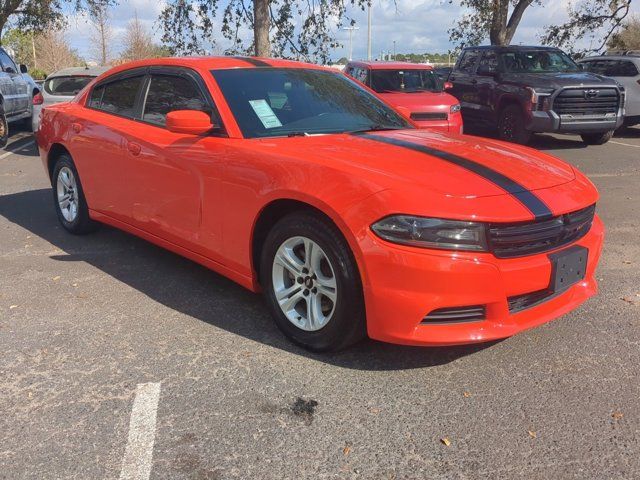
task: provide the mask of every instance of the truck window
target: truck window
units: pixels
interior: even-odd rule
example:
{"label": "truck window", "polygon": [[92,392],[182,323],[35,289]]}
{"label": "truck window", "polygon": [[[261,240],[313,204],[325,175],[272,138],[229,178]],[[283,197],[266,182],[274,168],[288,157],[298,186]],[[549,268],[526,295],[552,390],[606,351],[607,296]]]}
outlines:
{"label": "truck window", "polygon": [[467,73],[473,73],[476,64],[480,53],[478,50],[467,50],[464,51],[460,60],[458,64],[458,70]]}

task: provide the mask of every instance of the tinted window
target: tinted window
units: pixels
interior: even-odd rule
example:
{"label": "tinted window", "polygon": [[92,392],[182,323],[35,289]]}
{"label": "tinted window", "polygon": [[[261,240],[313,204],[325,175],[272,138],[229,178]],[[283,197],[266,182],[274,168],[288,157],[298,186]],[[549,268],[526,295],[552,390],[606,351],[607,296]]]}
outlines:
{"label": "tinted window", "polygon": [[164,126],[167,113],[171,111],[180,110],[197,110],[210,112],[211,110],[206,101],[194,82],[186,77],[158,75],[152,77],[146,99],[143,117],[143,120],[156,124]]}
{"label": "tinted window", "polygon": [[407,121],[373,95],[342,74],[313,69],[254,68],[217,70],[212,73],[245,137],[262,137],[330,133],[387,128],[394,129],[410,127]]}
{"label": "tinted window", "polygon": [[498,68],[498,56],[496,52],[488,50],[484,52],[482,56],[478,67],[478,71],[489,72],[497,72]]}
{"label": "tinted window", "polygon": [[586,70],[595,73],[606,76],[617,77],[633,77],[639,74],[638,68],[636,66],[633,62],[626,60],[592,60],[594,61],[583,62],[582,64]]}
{"label": "tinted window", "polygon": [[74,96],[88,84],[94,77],[82,76],[65,76],[63,77],[55,77],[47,79],[44,84],[44,89],[49,95],[68,96]]}
{"label": "tinted window", "polygon": [[377,92],[381,93],[388,92],[412,92],[429,91],[433,92],[442,90],[441,82],[433,70],[419,69],[393,70],[383,70],[375,69],[371,71],[371,88]]}
{"label": "tinted window", "polygon": [[0,62],[4,71],[8,73],[17,73],[17,68],[14,62],[13,61],[5,51],[0,49]]}
{"label": "tinted window", "polygon": [[458,64],[458,69],[464,72],[469,73],[473,73],[475,65],[479,56],[480,51],[474,50],[468,50],[463,52],[462,56]]}
{"label": "tinted window", "polygon": [[114,114],[131,117],[135,117],[135,105],[138,92],[144,78],[142,75],[137,77],[132,77],[114,81],[94,89],[89,101],[89,106],[95,108]]}
{"label": "tinted window", "polygon": [[568,56],[561,51],[547,50],[519,50],[499,54],[505,72],[514,73],[542,73],[565,72],[576,72],[580,70],[575,62]]}

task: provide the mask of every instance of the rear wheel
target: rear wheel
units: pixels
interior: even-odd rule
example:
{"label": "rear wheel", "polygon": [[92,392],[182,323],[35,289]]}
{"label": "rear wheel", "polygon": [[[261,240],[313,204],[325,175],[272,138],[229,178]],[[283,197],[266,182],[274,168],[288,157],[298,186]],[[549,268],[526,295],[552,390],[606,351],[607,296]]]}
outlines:
{"label": "rear wheel", "polygon": [[78,173],[70,156],[66,154],[62,154],[57,160],[53,169],[52,180],[54,202],[59,220],[65,229],[71,233],[76,234],[85,234],[97,230],[98,224],[90,219],[87,205]]}
{"label": "rear wheel", "polygon": [[525,128],[525,119],[521,108],[516,105],[508,105],[500,112],[498,126],[499,137],[503,140],[520,144],[526,144],[531,140],[532,133]]}
{"label": "rear wheel", "polygon": [[586,145],[601,145],[606,143],[613,137],[614,131],[607,131],[609,132],[590,134],[582,134],[581,137],[583,141]]}
{"label": "rear wheel", "polygon": [[342,349],[362,339],[366,333],[363,294],[358,270],[347,243],[334,225],[317,215],[302,212],[288,215],[277,223],[268,234],[263,247],[260,270],[261,282],[269,308],[278,327],[294,342],[312,351],[328,351]]}

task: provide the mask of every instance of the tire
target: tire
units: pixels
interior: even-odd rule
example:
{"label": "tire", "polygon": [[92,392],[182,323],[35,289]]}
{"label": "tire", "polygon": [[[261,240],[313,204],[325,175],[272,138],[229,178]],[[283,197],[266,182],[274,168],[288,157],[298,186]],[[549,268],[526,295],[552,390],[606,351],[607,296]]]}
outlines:
{"label": "tire", "polygon": [[[70,156],[66,154],[62,154],[57,159],[53,169],[52,178],[52,187],[54,204],[59,221],[66,230],[73,234],[81,235],[95,231],[100,224],[91,220],[89,216],[88,208],[78,173],[74,164]],[[64,197],[68,198],[68,203],[63,200]],[[69,208],[64,208],[66,203]]]}
{"label": "tire", "polygon": [[525,119],[521,108],[517,105],[509,105],[501,110],[498,122],[498,131],[500,139],[506,141],[525,145],[529,142],[533,134],[525,128]]}
{"label": "tire", "polygon": [[[360,276],[354,257],[341,233],[331,222],[316,214],[304,212],[295,212],[284,217],[273,226],[263,245],[260,267],[261,283],[267,303],[276,324],[285,335],[298,345],[315,352],[335,351],[348,347],[366,336],[365,310]],[[310,261],[306,262],[307,253],[311,250]],[[283,252],[288,252],[284,262]],[[280,292],[289,292],[285,296]]]}
{"label": "tire", "polygon": [[4,148],[7,145],[9,137],[9,127],[4,110],[0,106],[0,148]]}
{"label": "tire", "polygon": [[609,131],[602,133],[586,134],[582,134],[581,137],[583,141],[586,145],[602,145],[606,143],[613,137],[614,131]]}

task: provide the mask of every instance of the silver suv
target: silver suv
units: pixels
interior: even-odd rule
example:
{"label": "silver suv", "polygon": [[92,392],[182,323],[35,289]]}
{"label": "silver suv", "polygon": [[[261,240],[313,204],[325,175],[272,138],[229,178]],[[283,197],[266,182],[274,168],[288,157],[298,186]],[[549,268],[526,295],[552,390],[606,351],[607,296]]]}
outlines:
{"label": "silver suv", "polygon": [[24,65],[17,66],[13,60],[3,48],[0,48],[0,64],[2,71],[0,71],[0,147],[4,147],[8,141],[9,131],[8,124],[13,122],[22,121],[29,127],[31,126],[31,120],[33,113],[33,104],[32,99],[35,92],[27,73],[27,67]]}
{"label": "silver suv", "polygon": [[585,58],[579,61],[585,70],[615,79],[619,83],[624,87],[626,95],[624,125],[629,126],[640,124],[640,50],[635,51],[617,52],[609,52],[603,56],[591,57]]}

